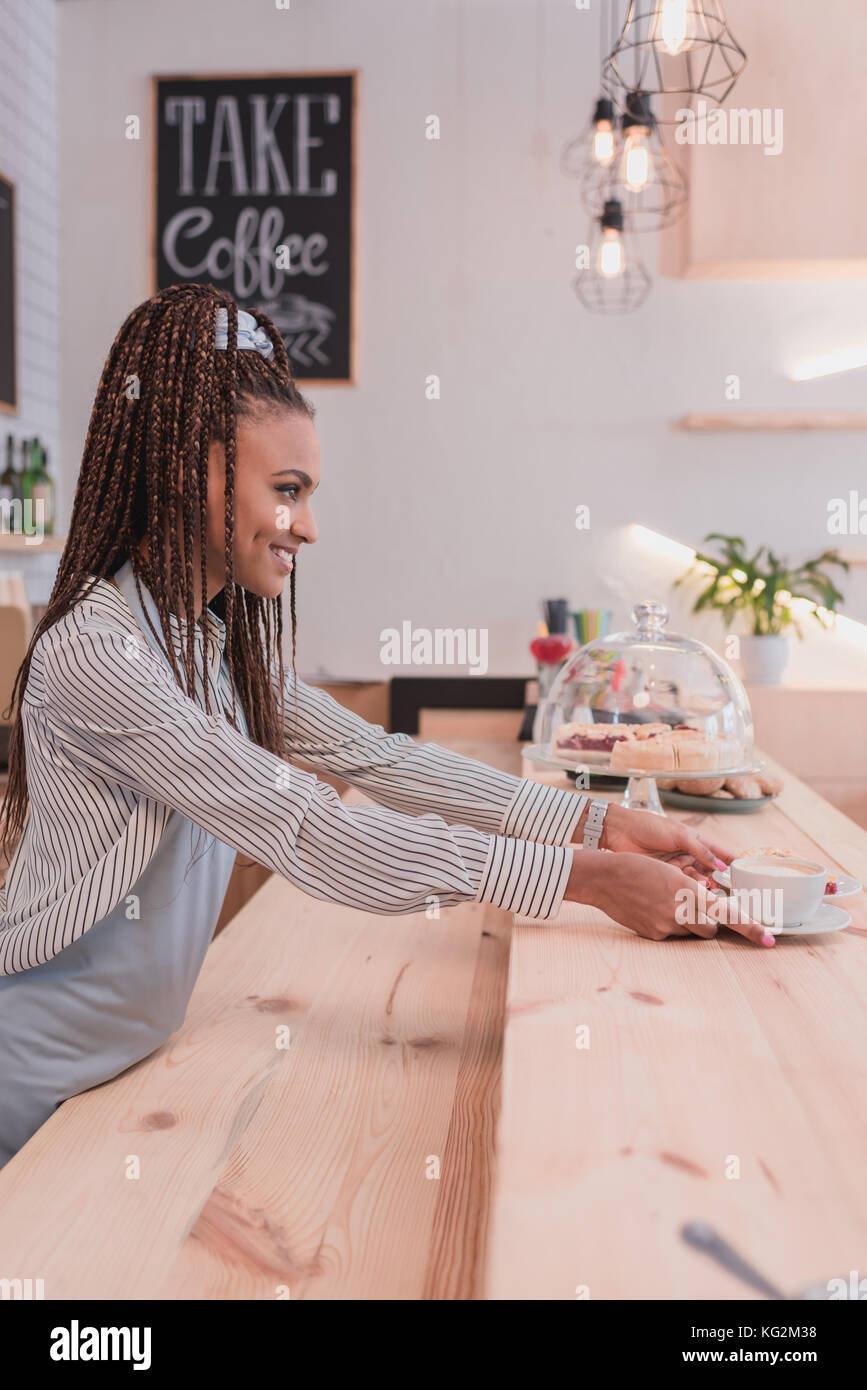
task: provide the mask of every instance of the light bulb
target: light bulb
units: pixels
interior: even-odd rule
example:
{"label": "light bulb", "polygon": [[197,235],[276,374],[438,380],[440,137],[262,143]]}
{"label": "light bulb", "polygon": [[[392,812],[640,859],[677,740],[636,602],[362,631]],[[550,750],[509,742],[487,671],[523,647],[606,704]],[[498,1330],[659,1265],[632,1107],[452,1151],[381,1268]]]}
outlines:
{"label": "light bulb", "polygon": [[627,140],[624,153],[623,166],[623,181],[630,192],[641,193],[654,180],[654,166],[647,139],[649,132],[639,127]]}
{"label": "light bulb", "polygon": [[690,7],[690,0],[658,0],[657,8],[652,25],[652,38],[657,47],[663,47],[665,51],[674,56],[687,51],[691,48],[696,37],[696,16]]}
{"label": "light bulb", "polygon": [[614,157],[615,151],[614,133],[611,123],[606,121],[600,121],[595,127],[593,151],[595,160],[602,165],[609,165]]}
{"label": "light bulb", "polygon": [[598,256],[598,267],[599,273],[607,278],[614,278],[622,274],[624,268],[623,247],[620,231],[609,228],[604,228]]}

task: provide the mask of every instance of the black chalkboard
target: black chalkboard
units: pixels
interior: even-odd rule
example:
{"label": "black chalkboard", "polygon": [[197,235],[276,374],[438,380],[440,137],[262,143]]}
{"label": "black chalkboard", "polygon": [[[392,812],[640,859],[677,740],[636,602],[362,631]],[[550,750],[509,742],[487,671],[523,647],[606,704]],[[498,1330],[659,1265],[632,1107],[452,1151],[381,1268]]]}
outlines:
{"label": "black chalkboard", "polygon": [[154,290],[187,280],[214,284],[229,292],[242,308],[258,308],[270,316],[281,331],[297,378],[317,382],[354,382],[354,306],[353,301],[355,73],[210,77],[155,77]]}
{"label": "black chalkboard", "polygon": [[0,408],[12,411],[17,410],[16,371],[16,326],[15,303],[14,248],[15,194],[14,185],[0,175]]}

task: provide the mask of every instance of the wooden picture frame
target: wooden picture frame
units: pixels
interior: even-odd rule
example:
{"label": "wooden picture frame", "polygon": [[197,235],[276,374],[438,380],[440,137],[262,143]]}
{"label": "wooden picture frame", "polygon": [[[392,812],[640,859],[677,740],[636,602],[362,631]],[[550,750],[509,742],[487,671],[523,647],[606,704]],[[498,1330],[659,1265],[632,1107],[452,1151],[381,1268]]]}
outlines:
{"label": "wooden picture frame", "polygon": [[0,172],[0,303],[4,300],[8,292],[10,310],[8,320],[0,321],[0,332],[3,336],[0,346],[0,413],[19,414],[18,395],[19,390],[16,285],[16,223],[17,195],[15,183]]}
{"label": "wooden picture frame", "polygon": [[149,231],[149,281],[151,295],[158,292],[157,266],[159,147],[159,83],[164,82],[180,82],[213,83],[263,80],[267,81],[340,78],[349,79],[351,88],[350,115],[351,129],[350,136],[351,186],[349,208],[349,244],[348,261],[349,273],[348,300],[350,325],[348,339],[348,374],[344,377],[296,377],[299,389],[357,386],[357,336],[358,304],[357,281],[358,173],[358,106],[359,74],[357,69],[334,70],[230,72],[196,74],[187,72],[152,74],[150,83],[151,99],[150,125],[151,145]]}

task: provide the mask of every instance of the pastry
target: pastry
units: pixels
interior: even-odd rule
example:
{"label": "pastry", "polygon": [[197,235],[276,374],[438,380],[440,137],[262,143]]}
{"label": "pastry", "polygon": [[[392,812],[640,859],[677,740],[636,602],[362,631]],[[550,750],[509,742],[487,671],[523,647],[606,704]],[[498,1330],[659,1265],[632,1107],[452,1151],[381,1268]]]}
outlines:
{"label": "pastry", "polygon": [[724,787],[724,778],[714,778],[712,779],[701,779],[686,781],[678,784],[678,789],[682,792],[699,796],[711,796]]}
{"label": "pastry", "polygon": [[758,847],[744,852],[740,857],[744,858],[753,857],[795,857],[793,851],[774,847]]}
{"label": "pastry", "polygon": [[582,761],[610,762],[613,771],[699,771],[736,766],[743,760],[740,740],[724,737],[707,736],[699,730],[683,724],[673,728],[663,723],[635,724],[599,724],[574,722],[561,725],[554,731],[553,750],[559,756],[579,754]]}
{"label": "pastry", "polygon": [[720,766],[719,751],[714,742],[704,738],[699,734],[692,736],[692,731],[678,731],[675,735],[677,754],[677,766],[684,771],[708,770]]}
{"label": "pastry", "polygon": [[732,793],[723,788],[710,794],[712,799],[735,799]]}
{"label": "pastry", "polygon": [[[612,768],[626,768],[693,771],[712,770],[716,768],[730,766],[740,759],[732,747],[733,740],[706,737],[700,731],[689,728],[665,729],[661,732],[646,732],[643,737],[617,745],[612,753]],[[645,726],[650,731],[654,726]]]}
{"label": "pastry", "polygon": [[681,759],[679,765],[686,770],[692,770],[736,767],[743,762],[743,750],[739,740],[726,737],[708,737],[691,731],[681,731]]}
{"label": "pastry", "polygon": [[736,799],[761,799],[763,793],[759,783],[754,777],[745,776],[741,777],[733,777],[726,780],[724,788],[731,792]]}
{"label": "pastry", "polygon": [[667,729],[665,733],[660,733],[640,739],[629,739],[616,743],[611,754],[611,770],[664,771],[676,769],[674,741],[671,730]]}
{"label": "pastry", "polygon": [[764,775],[757,775],[756,779],[761,787],[763,795],[777,795],[782,791],[783,783],[781,779],[775,777]]}
{"label": "pastry", "polygon": [[553,743],[554,753],[561,755],[570,755],[577,752],[581,754],[584,761],[608,761],[615,743],[629,737],[629,726],[613,724],[593,724],[574,722],[559,726],[555,731]]}

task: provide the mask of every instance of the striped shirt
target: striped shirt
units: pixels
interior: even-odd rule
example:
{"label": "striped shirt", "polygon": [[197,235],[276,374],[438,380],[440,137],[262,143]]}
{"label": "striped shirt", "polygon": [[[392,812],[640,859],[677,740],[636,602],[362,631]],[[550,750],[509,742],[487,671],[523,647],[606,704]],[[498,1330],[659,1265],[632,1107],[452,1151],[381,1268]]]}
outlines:
{"label": "striped shirt", "polygon": [[[54,957],[123,901],[154,855],[172,810],[316,898],[381,914],[411,913],[473,900],[539,918],[552,917],[561,907],[574,855],[569,842],[587,798],[508,774],[438,746],[368,723],[321,690],[285,673],[284,743],[292,765],[264,749],[230,724],[231,685],[224,653],[225,624],[210,608],[195,629],[195,699],[180,689],[165,661],[147,642],[121,592],[103,578],[36,642],[21,710],[30,810],[0,896],[0,976],[26,970]],[[317,779],[316,770],[337,775],[377,803],[346,806],[332,786]],[[186,621],[171,614],[171,642],[183,662]],[[208,677],[211,713],[204,710],[204,679]],[[279,695],[277,662],[270,667],[274,691]],[[152,596],[141,587],[150,614],[155,614]]]}

